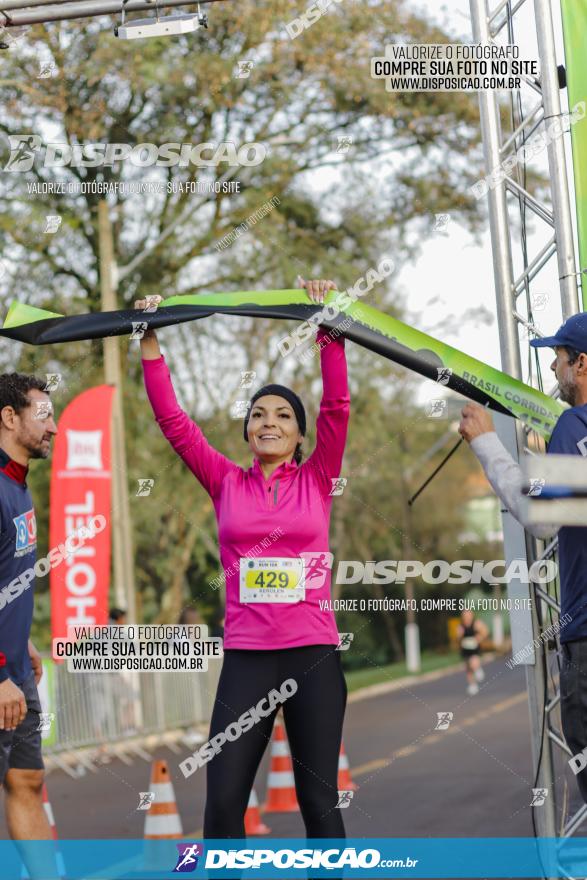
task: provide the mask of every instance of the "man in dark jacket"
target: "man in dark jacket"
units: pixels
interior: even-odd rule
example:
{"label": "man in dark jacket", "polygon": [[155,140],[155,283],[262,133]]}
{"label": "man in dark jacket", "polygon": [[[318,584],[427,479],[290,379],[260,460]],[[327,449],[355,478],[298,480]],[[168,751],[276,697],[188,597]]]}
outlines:
{"label": "man in dark jacket", "polygon": [[22,373],[0,374],[0,784],[4,785],[7,822],[10,835],[14,840],[42,840],[52,838],[42,799],[44,768],[41,750],[40,705],[36,686],[42,675],[41,658],[30,640],[36,555],[36,524],[33,503],[26,481],[30,459],[49,457],[52,438],[57,432],[50,399],[43,380]]}

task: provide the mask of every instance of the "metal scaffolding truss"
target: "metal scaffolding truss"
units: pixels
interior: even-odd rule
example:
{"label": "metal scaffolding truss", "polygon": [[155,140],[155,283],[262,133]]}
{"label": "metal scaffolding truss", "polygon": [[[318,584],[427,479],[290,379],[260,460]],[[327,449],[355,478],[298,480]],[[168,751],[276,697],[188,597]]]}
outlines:
{"label": "metal scaffolding truss", "polygon": [[[148,10],[153,12],[157,8],[198,5],[198,0],[149,0],[58,0],[0,0],[0,30],[53,21],[69,20],[121,13],[123,9],[125,13]],[[202,5],[228,1],[226,0],[199,0]]]}
{"label": "metal scaffolding truss", "polygon": [[[562,70],[557,67],[551,0],[501,0],[491,8],[488,0],[470,0],[473,43],[515,44],[516,27],[524,10],[526,36],[529,18],[533,20],[540,68],[540,78],[523,77],[520,89],[511,93],[510,120],[506,123],[505,93],[487,91],[479,93],[482,140],[486,175],[502,169],[492,180],[499,180],[487,191],[502,368],[511,375],[522,380],[522,344],[528,356],[527,339],[539,334],[534,325],[532,296],[546,266],[556,257],[562,314],[564,318],[578,311],[579,303],[574,241],[563,136],[548,138],[549,200],[545,201],[528,191],[524,149],[520,160],[520,148],[530,143],[553,119],[563,120],[560,95]],[[556,595],[539,585],[531,585],[533,604],[531,625],[535,645],[540,645],[526,669],[536,785],[549,790],[545,805],[532,811],[537,835],[557,836],[553,745],[567,755],[571,754],[557,725],[556,714],[560,700],[557,681],[551,670],[557,665],[558,638],[553,642],[544,632],[561,610]],[[504,516],[504,544],[507,557],[525,544],[528,564],[537,558],[552,558],[556,551],[556,539],[539,555],[519,524],[506,512]],[[508,437],[497,427],[503,442],[518,459],[528,440],[521,428],[512,426]],[[525,217],[531,213],[544,238],[533,254],[525,233]],[[573,835],[587,817],[587,805],[583,805],[560,831],[561,836]],[[514,275],[513,252],[522,268]],[[562,130],[569,128],[568,119]]]}

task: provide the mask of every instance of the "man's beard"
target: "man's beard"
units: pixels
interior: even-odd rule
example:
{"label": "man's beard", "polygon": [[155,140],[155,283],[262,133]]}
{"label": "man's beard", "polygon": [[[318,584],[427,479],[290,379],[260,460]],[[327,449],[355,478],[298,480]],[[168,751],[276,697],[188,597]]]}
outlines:
{"label": "man's beard", "polygon": [[575,386],[569,383],[565,382],[563,383],[559,382],[559,389],[560,397],[564,402],[568,403],[572,406],[575,406],[576,394],[577,390]]}
{"label": "man's beard", "polygon": [[39,449],[41,448],[33,449],[28,449],[31,459],[47,459],[50,453],[50,448],[48,447],[45,449]]}
{"label": "man's beard", "polygon": [[47,445],[46,448],[41,445],[43,443],[42,439],[37,445],[34,445],[25,439],[22,443],[29,455],[31,459],[46,459],[50,453],[50,445]]}

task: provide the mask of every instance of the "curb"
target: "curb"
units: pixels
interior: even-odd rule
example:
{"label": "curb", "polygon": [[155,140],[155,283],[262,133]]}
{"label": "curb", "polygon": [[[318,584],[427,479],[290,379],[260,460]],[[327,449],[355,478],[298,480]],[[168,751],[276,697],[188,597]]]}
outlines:
{"label": "curb", "polygon": [[[348,704],[375,697],[408,687],[440,679],[463,670],[463,662],[445,667],[439,670],[435,670],[419,675],[411,675],[390,681],[364,687],[350,693],[347,699]],[[482,662],[482,666],[492,661],[497,657],[496,653],[492,652],[484,655]]]}

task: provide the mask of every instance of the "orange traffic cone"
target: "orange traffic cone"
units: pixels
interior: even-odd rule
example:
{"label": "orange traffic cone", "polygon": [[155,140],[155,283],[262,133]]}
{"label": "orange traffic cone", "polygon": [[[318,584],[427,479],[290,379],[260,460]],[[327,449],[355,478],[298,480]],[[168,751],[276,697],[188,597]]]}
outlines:
{"label": "orange traffic cone", "polygon": [[44,810],[51,829],[53,839],[56,840],[58,839],[57,831],[54,816],[50,802],[48,798],[47,786],[43,783],[42,795]]}
{"label": "orange traffic cone", "polygon": [[271,829],[263,823],[260,813],[259,803],[254,787],[251,791],[244,819],[245,831],[246,835],[263,835],[271,833]]}
{"label": "orange traffic cone", "polygon": [[348,758],[345,751],[343,742],[341,740],[341,748],[339,757],[337,786],[339,791],[342,790],[358,790],[358,785],[352,781]]}
{"label": "orange traffic cone", "polygon": [[151,779],[149,789],[155,796],[152,804],[146,814],[144,834],[144,838],[148,840],[165,839],[173,839],[181,837],[183,833],[172,783],[171,783],[166,760],[153,760]]}
{"label": "orange traffic cone", "polygon": [[[57,830],[54,816],[51,804],[48,797],[47,786],[44,783],[42,794],[44,810],[51,828],[52,834],[54,841],[58,840]],[[66,876],[65,867],[62,854],[58,848],[56,848],[56,862],[59,876],[63,878]]]}
{"label": "orange traffic cone", "polygon": [[271,759],[270,769],[267,786],[267,799],[264,808],[265,812],[290,812],[299,810],[295,789],[292,759],[283,723],[278,716],[275,723],[271,745],[270,755]]}
{"label": "orange traffic cone", "polygon": [[[48,796],[47,787],[43,783],[42,796],[43,806],[51,831],[54,842],[58,840],[56,825],[52,808]],[[56,864],[59,878],[66,878],[65,867],[62,854],[56,843],[55,854]],[[21,879],[30,878],[30,875],[24,863],[21,868]]]}

